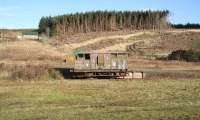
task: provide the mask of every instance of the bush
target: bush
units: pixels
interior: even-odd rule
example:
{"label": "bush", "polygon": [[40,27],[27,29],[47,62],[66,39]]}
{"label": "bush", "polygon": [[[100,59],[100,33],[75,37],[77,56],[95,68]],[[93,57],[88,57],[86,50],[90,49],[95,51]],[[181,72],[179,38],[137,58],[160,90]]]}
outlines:
{"label": "bush", "polygon": [[35,79],[39,79],[39,77],[45,74],[47,74],[47,68],[44,66],[36,66],[27,65],[23,66],[19,66],[15,67],[12,74],[11,75],[11,79],[17,80],[16,79],[30,80]]}
{"label": "bush", "polygon": [[185,51],[187,50],[178,50],[173,52],[168,56],[168,60],[180,60],[190,62],[199,62],[200,60],[200,52],[196,52],[191,50]]}
{"label": "bush", "polygon": [[62,77],[57,71],[50,69],[49,69],[47,65],[32,65],[28,64],[21,66],[11,65],[7,65],[4,64],[0,65],[0,79],[2,79],[7,80],[5,79],[12,80],[41,80],[58,79],[62,79]]}

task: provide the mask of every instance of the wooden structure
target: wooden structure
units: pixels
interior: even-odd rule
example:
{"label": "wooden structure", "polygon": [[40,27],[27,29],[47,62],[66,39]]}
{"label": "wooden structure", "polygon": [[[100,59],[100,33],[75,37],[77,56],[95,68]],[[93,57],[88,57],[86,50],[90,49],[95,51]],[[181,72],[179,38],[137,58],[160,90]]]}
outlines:
{"label": "wooden structure", "polygon": [[75,54],[74,63],[74,67],[69,70],[68,69],[69,74],[73,76],[73,78],[85,78],[89,77],[98,78],[98,77],[105,78],[122,78],[126,76],[128,69],[128,53],[126,52],[78,52],[80,53]]}

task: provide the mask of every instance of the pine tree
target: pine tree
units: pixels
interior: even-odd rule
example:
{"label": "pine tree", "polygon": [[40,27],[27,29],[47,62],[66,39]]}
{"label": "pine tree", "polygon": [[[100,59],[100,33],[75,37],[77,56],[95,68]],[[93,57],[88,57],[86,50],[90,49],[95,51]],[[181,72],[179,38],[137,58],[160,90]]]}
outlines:
{"label": "pine tree", "polygon": [[42,34],[47,34],[47,29],[50,29],[50,34],[52,37],[55,33],[64,35],[69,34],[84,32],[91,32],[106,31],[127,30],[136,30],[151,29],[155,29],[168,28],[169,26],[167,19],[168,14],[169,16],[169,12],[168,10],[160,11],[152,11],[148,10],[150,11],[104,11],[88,12],[84,13],[68,14],[67,15],[51,17],[52,16],[46,17],[42,17],[39,24],[39,33]]}

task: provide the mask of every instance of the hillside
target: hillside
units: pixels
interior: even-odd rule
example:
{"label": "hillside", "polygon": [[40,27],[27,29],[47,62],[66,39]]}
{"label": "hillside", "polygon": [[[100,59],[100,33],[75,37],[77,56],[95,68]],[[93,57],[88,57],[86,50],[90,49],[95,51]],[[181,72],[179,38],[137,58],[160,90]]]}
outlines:
{"label": "hillside", "polygon": [[[51,38],[48,42],[43,42],[30,40],[3,42],[0,46],[0,61],[8,62],[8,61],[16,63],[16,61],[21,62],[20,61],[24,63],[32,61],[32,63],[37,63],[44,64],[42,63],[55,64],[63,64],[63,60],[66,55],[71,55],[75,51],[127,51],[131,54],[130,59],[130,64],[134,69],[139,68],[141,69],[150,68],[168,67],[164,65],[166,61],[159,62],[154,60],[152,57],[159,56],[165,56],[175,50],[188,50],[192,49],[199,52],[200,36],[200,30],[167,30],[165,31],[137,31],[127,32],[123,31],[111,32],[95,32],[84,34],[78,34],[67,36],[62,39]],[[184,64],[185,67],[194,65],[189,63],[179,63],[169,62],[166,64],[171,64],[171,67],[175,67],[180,66]],[[153,64],[146,64],[150,62]],[[133,64],[137,62],[139,64]]]}
{"label": "hillside", "polygon": [[[120,32],[110,32],[106,34],[104,33],[96,33],[96,32],[88,34],[84,36],[83,38],[84,34],[80,34],[64,38],[62,41],[58,41],[55,39],[51,41],[52,46],[53,45],[57,42],[63,42],[60,45],[73,51],[79,50],[80,51],[113,51],[117,50],[120,51],[124,51],[128,50],[129,52],[137,54],[142,53],[144,53],[140,55],[146,55],[167,54],[173,52],[171,51],[180,50],[191,50],[198,51],[200,50],[199,46],[200,42],[199,43],[200,31],[198,30],[173,30],[157,31],[153,31],[148,30],[144,31],[139,31],[127,32],[127,33],[122,31]],[[69,38],[73,38],[71,39],[69,41]],[[72,39],[75,38],[77,39]]]}

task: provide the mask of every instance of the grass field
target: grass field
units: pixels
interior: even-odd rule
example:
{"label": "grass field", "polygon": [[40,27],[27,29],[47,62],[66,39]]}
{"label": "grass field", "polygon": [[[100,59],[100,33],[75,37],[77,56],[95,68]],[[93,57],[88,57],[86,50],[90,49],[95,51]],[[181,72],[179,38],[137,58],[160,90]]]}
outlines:
{"label": "grass field", "polygon": [[14,81],[16,82],[0,80],[0,119],[3,120],[150,120],[200,120],[200,80],[140,80],[132,81],[124,80],[126,81],[106,80],[76,80],[72,81],[68,80],[54,81],[56,80],[48,81],[34,81],[30,82]]}
{"label": "grass field", "polygon": [[[66,65],[63,61],[66,55],[73,53],[73,49],[85,49],[91,50],[96,49],[101,51],[110,50],[126,50],[127,45],[140,41],[139,47],[149,48],[141,52],[153,53],[155,52],[163,53],[170,52],[179,49],[187,50],[191,48],[198,50],[199,31],[171,30],[173,31],[162,31],[165,33],[160,33],[160,31],[139,31],[127,32],[127,31],[95,33],[86,33],[64,37],[59,41],[54,38],[46,42],[42,41],[25,40],[19,41],[15,38],[19,33],[10,33],[5,36],[12,37],[13,41],[6,41],[2,39],[0,47],[0,120],[200,120],[200,84],[199,63],[189,63],[181,61],[163,61],[144,59],[145,54],[140,56],[130,56],[129,61],[129,70],[146,70],[147,74],[147,78],[152,80],[80,80],[54,80],[63,78],[57,71],[49,70],[49,68]],[[154,51],[154,42],[157,47]],[[157,46],[156,40],[160,43]],[[156,79],[166,79],[164,80],[154,80]],[[159,45],[162,45],[161,49]]]}

